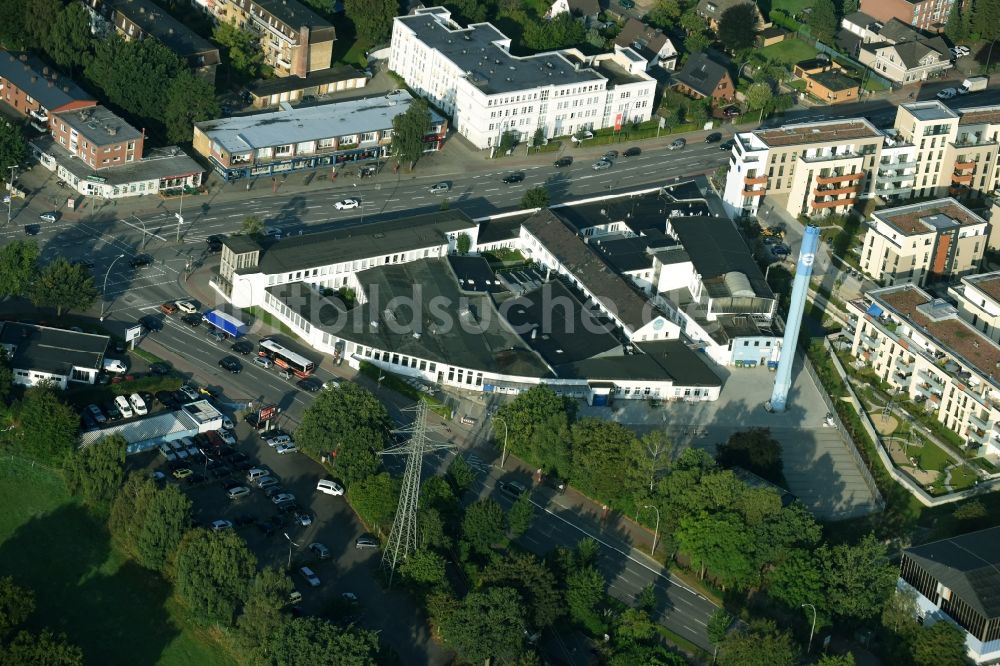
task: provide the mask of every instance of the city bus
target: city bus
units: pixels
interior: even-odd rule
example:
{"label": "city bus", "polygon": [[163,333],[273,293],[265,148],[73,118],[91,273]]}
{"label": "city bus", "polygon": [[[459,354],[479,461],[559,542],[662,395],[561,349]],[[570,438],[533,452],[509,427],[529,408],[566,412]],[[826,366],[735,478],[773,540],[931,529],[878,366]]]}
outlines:
{"label": "city bus", "polygon": [[269,357],[277,366],[290,371],[300,378],[305,378],[311,375],[315,369],[315,364],[304,357],[282,346],[269,338],[260,340],[258,355]]}

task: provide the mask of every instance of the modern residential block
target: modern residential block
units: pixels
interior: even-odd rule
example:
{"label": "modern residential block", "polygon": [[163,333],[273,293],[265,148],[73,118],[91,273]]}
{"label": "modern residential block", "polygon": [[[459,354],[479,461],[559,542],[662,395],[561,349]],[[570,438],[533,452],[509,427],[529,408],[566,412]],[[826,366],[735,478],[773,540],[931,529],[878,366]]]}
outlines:
{"label": "modern residential block", "polygon": [[529,140],[539,128],[547,138],[573,134],[579,130],[600,129],[649,120],[654,109],[655,80],[645,72],[648,62],[631,49],[616,48],[615,52],[589,57],[574,49],[519,57],[509,54],[510,39],[489,23],[472,24],[465,29],[452,20],[450,12],[442,7],[418,8],[411,14],[395,18],[388,67],[402,77],[410,88],[452,117],[454,128],[479,148],[496,147],[506,131],[523,140]]}
{"label": "modern residential block", "polygon": [[248,31],[257,36],[264,55],[264,63],[273,69],[275,76],[292,76],[305,77],[311,72],[327,69],[331,66],[334,42],[336,37],[332,24],[296,0],[191,0],[217,20]]}
{"label": "modern residential block", "polygon": [[[401,90],[381,97],[363,98],[334,103],[294,108],[285,104],[277,111],[205,121],[194,126],[193,147],[227,180],[262,176],[306,169],[331,168],[350,165],[387,156],[390,150],[393,118],[406,112],[413,100],[407,92]],[[447,132],[447,121],[432,111],[432,122],[425,138],[425,152],[440,150]]]}
{"label": "modern residential block", "polygon": [[861,256],[861,267],[863,272],[881,285],[893,285],[910,283],[922,286],[929,283],[951,280],[978,270],[988,244],[990,225],[983,219],[953,199],[941,199],[875,211],[869,221]]}
{"label": "modern residential block", "polygon": [[901,391],[901,397],[918,403],[944,426],[961,437],[972,452],[1000,463],[1000,346],[959,316],[958,309],[946,300],[935,298],[917,286],[908,284],[869,291],[864,297],[846,304],[851,353],[859,367],[869,366],[883,382]]}
{"label": "modern residential block", "polygon": [[947,294],[955,300],[959,315],[972,326],[978,329],[995,342],[1000,343],[1000,272],[993,272],[961,277],[960,282],[949,287]]}

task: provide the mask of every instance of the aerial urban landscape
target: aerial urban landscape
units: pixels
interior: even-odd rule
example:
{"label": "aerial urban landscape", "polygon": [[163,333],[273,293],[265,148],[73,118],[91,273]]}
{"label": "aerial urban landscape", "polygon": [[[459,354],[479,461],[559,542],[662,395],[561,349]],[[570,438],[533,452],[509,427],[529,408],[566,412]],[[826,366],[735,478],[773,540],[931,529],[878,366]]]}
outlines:
{"label": "aerial urban landscape", "polygon": [[1000,221],[1000,48],[1000,0],[450,0],[0,0],[0,409],[0,665],[496,665],[946,666],[1000,664]]}

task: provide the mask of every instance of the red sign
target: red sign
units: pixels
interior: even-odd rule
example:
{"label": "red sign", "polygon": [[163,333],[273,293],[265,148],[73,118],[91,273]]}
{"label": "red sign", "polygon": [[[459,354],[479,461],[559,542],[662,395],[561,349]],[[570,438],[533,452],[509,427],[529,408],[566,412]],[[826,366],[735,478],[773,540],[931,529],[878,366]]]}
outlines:
{"label": "red sign", "polygon": [[620,132],[622,125],[623,114],[620,113],[616,115],[614,130]]}
{"label": "red sign", "polygon": [[277,411],[277,406],[269,406],[261,408],[258,415],[258,422],[262,422],[267,421],[271,419],[276,415]]}

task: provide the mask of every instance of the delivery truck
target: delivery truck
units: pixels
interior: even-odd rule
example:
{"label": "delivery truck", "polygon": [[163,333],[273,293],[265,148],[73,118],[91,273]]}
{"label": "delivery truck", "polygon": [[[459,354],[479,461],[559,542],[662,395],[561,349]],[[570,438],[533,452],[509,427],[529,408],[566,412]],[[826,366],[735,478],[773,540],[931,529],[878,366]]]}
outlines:
{"label": "delivery truck", "polygon": [[976,76],[967,78],[958,89],[959,94],[966,94],[972,92],[981,91],[986,89],[988,84],[988,76]]}
{"label": "delivery truck", "polygon": [[231,337],[236,338],[246,334],[250,327],[238,318],[220,310],[216,309],[204,313],[202,317],[205,322]]}

